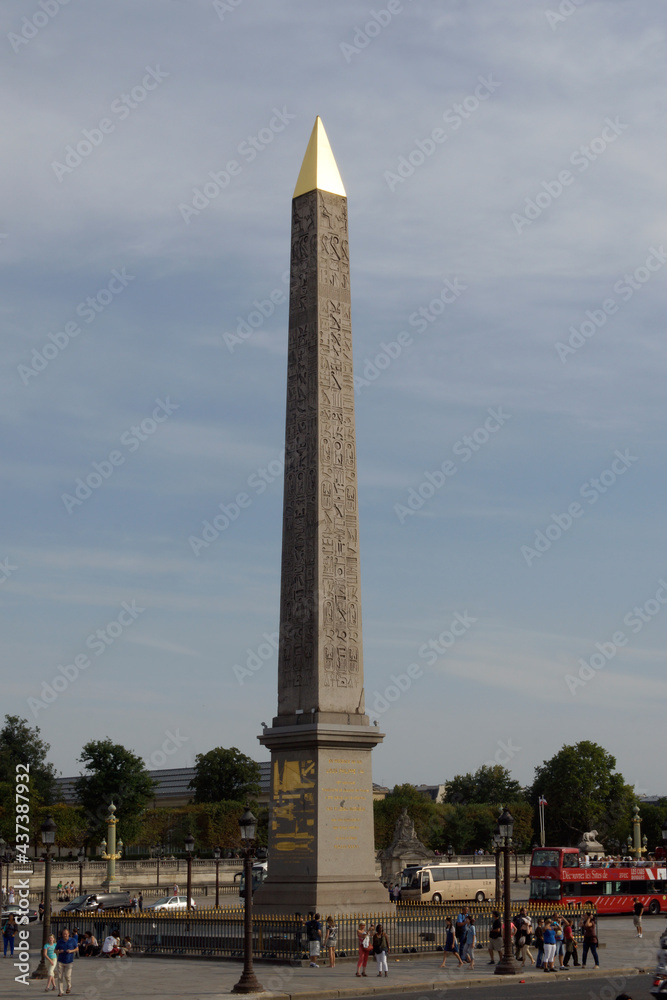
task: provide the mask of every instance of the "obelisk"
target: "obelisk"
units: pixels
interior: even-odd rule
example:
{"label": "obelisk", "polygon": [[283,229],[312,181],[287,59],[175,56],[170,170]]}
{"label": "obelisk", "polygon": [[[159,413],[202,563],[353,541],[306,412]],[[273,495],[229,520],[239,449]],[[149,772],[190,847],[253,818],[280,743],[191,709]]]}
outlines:
{"label": "obelisk", "polygon": [[375,875],[371,751],[384,737],[365,715],[361,623],[358,506],[346,193],[322,123],[317,117],[293,195],[289,326],[277,717],[258,739],[271,750],[271,790],[268,877],[254,897],[263,913],[371,911],[386,907],[386,891]]}

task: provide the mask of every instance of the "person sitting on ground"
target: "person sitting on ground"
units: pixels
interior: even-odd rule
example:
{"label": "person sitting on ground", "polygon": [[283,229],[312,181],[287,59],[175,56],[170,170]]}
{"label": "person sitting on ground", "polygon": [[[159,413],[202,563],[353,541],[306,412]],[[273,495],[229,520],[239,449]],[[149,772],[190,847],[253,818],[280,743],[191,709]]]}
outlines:
{"label": "person sitting on ground", "polygon": [[120,946],[120,951],[121,957],[127,957],[132,948],[132,943],[129,937],[125,935]]}
{"label": "person sitting on ground", "polygon": [[101,949],[102,957],[111,958],[115,958],[120,954],[120,950],[118,946],[116,937],[111,932],[105,939]]}
{"label": "person sitting on ground", "polygon": [[86,931],[85,933],[83,942],[79,945],[79,955],[86,957],[92,957],[98,954],[100,950],[100,947],[97,939],[91,931]]}

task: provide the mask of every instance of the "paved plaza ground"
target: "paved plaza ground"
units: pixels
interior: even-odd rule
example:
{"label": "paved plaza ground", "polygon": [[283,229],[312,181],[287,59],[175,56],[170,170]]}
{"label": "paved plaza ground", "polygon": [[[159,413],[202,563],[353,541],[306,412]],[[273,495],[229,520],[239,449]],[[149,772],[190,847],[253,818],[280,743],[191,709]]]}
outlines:
{"label": "paved plaza ground", "polygon": [[[259,962],[256,967],[257,976],[267,990],[284,1000],[290,997],[306,1000],[310,997],[350,997],[375,993],[387,995],[478,986],[500,988],[509,981],[542,984],[548,979],[592,980],[599,972],[591,967],[555,973],[548,977],[541,971],[524,969],[515,977],[495,977],[485,949],[476,953],[476,969],[459,968],[450,956],[446,970],[439,970],[442,954],[424,956],[390,956],[388,978],[377,979],[373,957],[369,961],[367,979],[355,978],[355,960],[340,960],[333,971],[325,965],[315,969]],[[155,958],[134,957],[126,960],[78,959],[74,962],[72,995],[92,1000],[144,997],[163,997],[169,1000],[207,1000],[228,995],[241,973],[241,963],[222,960]],[[604,918],[600,923],[600,973],[609,978],[606,993],[600,992],[600,982],[582,988],[580,996],[588,998],[592,985],[596,986],[595,997],[613,997],[624,988],[631,992],[631,978],[653,970],[659,937],[665,925],[665,916],[645,918],[644,939],[636,939],[631,916]],[[9,956],[0,960],[0,1000],[19,997],[26,991],[43,994],[45,982],[33,980],[26,986],[13,980],[17,972]],[[36,967],[41,939],[41,926],[32,925],[32,969]],[[645,979],[639,996],[648,996]]]}

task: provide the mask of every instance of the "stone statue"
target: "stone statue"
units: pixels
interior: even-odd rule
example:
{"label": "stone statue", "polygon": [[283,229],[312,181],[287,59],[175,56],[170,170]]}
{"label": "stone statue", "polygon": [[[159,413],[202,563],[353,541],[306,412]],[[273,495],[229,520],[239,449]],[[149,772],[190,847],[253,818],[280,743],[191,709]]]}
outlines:
{"label": "stone statue", "polygon": [[605,855],[605,847],[597,840],[598,834],[597,829],[582,833],[582,839],[579,845],[578,844],[580,853],[584,854]]}
{"label": "stone statue", "polygon": [[413,820],[409,816],[405,807],[396,822],[392,841],[389,847],[379,852],[378,856],[381,863],[383,881],[397,879],[404,867],[411,862],[422,862],[426,863],[434,859],[434,854],[417,837]]}

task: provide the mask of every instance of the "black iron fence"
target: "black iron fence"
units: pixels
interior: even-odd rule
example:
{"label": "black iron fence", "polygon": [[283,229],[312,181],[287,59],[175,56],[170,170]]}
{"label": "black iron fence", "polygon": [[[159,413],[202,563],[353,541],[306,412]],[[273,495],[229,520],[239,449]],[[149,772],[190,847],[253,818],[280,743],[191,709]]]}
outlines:
{"label": "black iron fence", "polygon": [[[164,911],[133,913],[111,913],[84,915],[52,915],[51,922],[55,934],[65,927],[78,929],[80,935],[91,930],[100,944],[112,930],[131,939],[134,954],[159,955],[193,955],[238,959],[243,956],[243,910],[231,908],[198,909],[196,913],[175,916]],[[478,946],[487,947],[492,919],[492,905],[451,902],[447,904],[411,904],[397,907],[387,912],[335,916],[337,930],[336,953],[339,957],[357,956],[358,950],[357,928],[361,919],[370,931],[378,923],[382,924],[393,954],[442,952],[445,938],[445,917],[453,917],[466,904],[475,918]],[[305,927],[291,916],[269,916],[256,913],[253,917],[253,952],[257,959],[299,961],[307,957],[308,945]],[[564,915],[574,923],[576,940],[581,940],[580,919],[583,912],[581,905],[563,906],[531,904],[526,907],[534,921],[540,916]]]}

